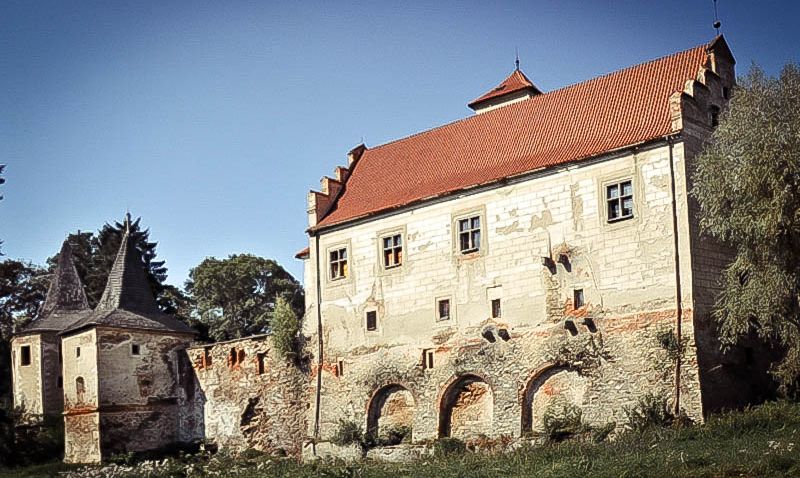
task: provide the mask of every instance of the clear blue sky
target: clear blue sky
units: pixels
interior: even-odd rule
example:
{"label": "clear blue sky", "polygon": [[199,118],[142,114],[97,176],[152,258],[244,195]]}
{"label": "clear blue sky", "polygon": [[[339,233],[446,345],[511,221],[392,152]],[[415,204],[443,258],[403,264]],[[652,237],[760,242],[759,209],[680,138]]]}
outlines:
{"label": "clear blue sky", "polygon": [[[0,211],[0,237],[5,255],[40,263],[56,252],[67,232],[96,229],[130,211],[148,227],[169,270],[169,282],[181,286],[191,268],[206,257],[248,252],[276,259],[299,278],[302,266],[292,255],[306,245],[305,193],[338,164],[346,164],[345,152],[363,140],[370,147],[472,114],[465,104],[498,83],[513,69],[515,47],[519,48],[523,71],[541,88],[547,91],[700,44],[714,37],[712,0],[655,1],[391,2],[210,2],[34,1],[3,1],[0,17],[0,163],[8,164]],[[742,75],[753,61],[774,75],[785,62],[800,59],[799,2],[719,0],[720,15]]]}

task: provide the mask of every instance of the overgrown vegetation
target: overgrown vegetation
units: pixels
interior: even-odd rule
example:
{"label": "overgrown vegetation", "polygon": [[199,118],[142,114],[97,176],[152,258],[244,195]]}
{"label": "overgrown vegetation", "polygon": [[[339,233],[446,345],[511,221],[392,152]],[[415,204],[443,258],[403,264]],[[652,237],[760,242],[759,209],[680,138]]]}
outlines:
{"label": "overgrown vegetation", "polygon": [[550,342],[546,345],[545,360],[554,366],[574,370],[583,375],[590,376],[596,373],[604,362],[613,361],[613,356],[606,346],[603,339],[602,334],[580,334],[574,337],[562,338],[554,342]]}
{"label": "overgrown vegetation", "polygon": [[360,425],[351,420],[340,419],[337,429],[332,437],[331,442],[340,446],[346,446],[356,444],[363,447],[365,442],[363,433]]}
{"label": "overgrown vegetation", "polygon": [[582,410],[577,406],[571,403],[559,400],[549,405],[543,413],[542,420],[545,436],[549,442],[559,442],[573,438],[590,439],[596,443],[603,442],[616,428],[616,422],[610,422],[600,426],[592,426],[584,420]]}
{"label": "overgrown vegetation", "polygon": [[279,296],[275,302],[273,316],[271,325],[272,341],[276,351],[283,356],[288,357],[297,352],[298,346],[297,340],[300,328],[300,321],[295,311],[284,297]]}
{"label": "overgrown vegetation", "polygon": [[[589,440],[568,440],[537,446],[525,446],[502,455],[464,452],[465,447],[452,440],[439,440],[437,447],[449,449],[414,463],[401,464],[370,462],[345,463],[340,461],[324,461],[302,464],[292,459],[282,459],[254,453],[235,456],[222,452],[215,454],[203,452],[113,470],[115,477],[221,476],[243,478],[287,477],[298,478],[341,477],[376,478],[388,477],[451,478],[512,478],[516,477],[571,478],[582,475],[603,478],[636,477],[668,478],[689,477],[784,477],[800,475],[800,403],[774,402],[748,410],[712,416],[707,423],[684,427],[646,427],[636,432],[624,432],[610,442],[596,443]],[[36,476],[54,476],[57,472],[72,469],[66,465],[49,464],[0,473],[9,477]],[[90,475],[94,467],[76,470],[73,477]]]}
{"label": "overgrown vegetation", "polygon": [[731,246],[736,252],[734,260],[724,270],[721,280],[723,288],[716,305],[715,316],[719,323],[723,343],[729,346],[754,335],[777,346],[784,356],[773,363],[772,372],[787,394],[797,393],[800,388],[800,255],[800,120],[800,68],[794,64],[787,64],[778,78],[771,78],[755,66],[741,79],[704,152],[697,158],[692,191],[700,206],[700,224],[704,233]]}

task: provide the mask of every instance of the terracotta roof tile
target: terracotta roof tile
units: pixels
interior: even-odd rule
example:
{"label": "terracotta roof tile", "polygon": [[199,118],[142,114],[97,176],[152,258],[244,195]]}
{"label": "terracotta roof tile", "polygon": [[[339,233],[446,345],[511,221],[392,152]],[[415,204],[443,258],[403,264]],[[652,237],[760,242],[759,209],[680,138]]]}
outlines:
{"label": "terracotta roof tile", "polygon": [[557,90],[461,120],[365,151],[353,168],[335,205],[315,227],[324,227],[380,212],[531,171],[591,157],[602,153],[665,136],[671,132],[669,98],[674,92],[682,90],[686,81],[694,78],[707,61],[706,45],[692,49]]}

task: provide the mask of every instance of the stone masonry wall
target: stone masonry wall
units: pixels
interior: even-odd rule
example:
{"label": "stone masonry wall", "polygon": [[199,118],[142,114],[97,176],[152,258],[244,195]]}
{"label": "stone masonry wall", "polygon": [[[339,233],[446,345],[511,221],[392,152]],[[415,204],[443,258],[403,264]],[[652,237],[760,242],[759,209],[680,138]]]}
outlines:
{"label": "stone masonry wall", "polygon": [[[39,415],[44,412],[42,396],[42,351],[41,336],[37,334],[17,336],[12,339],[12,352],[13,390],[14,406],[24,408],[27,413]],[[29,347],[31,360],[29,365],[22,365],[22,347]]]}
{"label": "stone masonry wall", "polygon": [[309,377],[294,361],[277,355],[272,346],[269,336],[259,336],[205,346],[194,346],[187,351],[197,379],[204,405],[205,437],[221,447],[239,451],[251,448],[273,453],[299,456],[306,437],[306,421],[310,403],[308,391]]}

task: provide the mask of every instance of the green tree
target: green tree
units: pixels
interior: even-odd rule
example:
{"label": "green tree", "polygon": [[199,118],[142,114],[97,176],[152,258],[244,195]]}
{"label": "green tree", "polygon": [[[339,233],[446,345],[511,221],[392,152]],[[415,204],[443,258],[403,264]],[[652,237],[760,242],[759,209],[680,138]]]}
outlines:
{"label": "green tree", "polygon": [[225,259],[208,258],[190,271],[189,279],[186,283],[186,290],[191,295],[197,306],[196,312],[202,322],[208,324],[210,337],[215,340],[225,340],[268,332],[278,298],[282,298],[289,303],[298,316],[303,312],[303,293],[301,285],[275,261],[248,254],[232,255]]}
{"label": "green tree", "polygon": [[274,311],[271,326],[272,336],[274,345],[278,353],[287,356],[297,351],[297,342],[300,329],[300,321],[297,313],[283,296],[278,296],[275,302]]}
{"label": "green tree", "polygon": [[730,345],[753,333],[771,342],[784,352],[783,357],[773,364],[772,372],[788,392],[796,390],[800,376],[800,71],[795,64],[786,65],[778,78],[771,78],[755,66],[740,82],[704,152],[698,157],[692,193],[700,205],[700,222],[703,232],[732,246],[737,254],[721,276],[723,290],[718,299],[715,311],[724,345]]}

